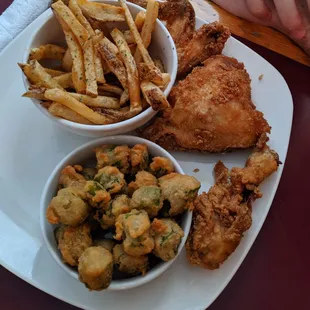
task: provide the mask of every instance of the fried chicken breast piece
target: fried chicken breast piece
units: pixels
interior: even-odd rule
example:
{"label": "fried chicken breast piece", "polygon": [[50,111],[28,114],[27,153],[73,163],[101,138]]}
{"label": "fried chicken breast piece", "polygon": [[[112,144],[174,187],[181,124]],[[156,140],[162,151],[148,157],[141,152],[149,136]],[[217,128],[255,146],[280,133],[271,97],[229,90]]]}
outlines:
{"label": "fried chicken breast piece", "polygon": [[270,132],[270,127],[261,112],[257,111],[251,99],[250,78],[243,65],[235,59],[222,55],[217,55],[211,57],[204,62],[204,66],[195,68],[184,80],[179,82],[172,90],[168,98],[172,109],[164,113],[162,117],[157,117],[153,123],[140,131],[142,136],[168,149],[175,150],[193,150],[213,152],[222,152],[230,149],[251,147],[255,145],[261,136]]}
{"label": "fried chicken breast piece", "polygon": [[187,256],[190,263],[208,269],[217,269],[235,250],[239,244],[243,236],[244,232],[250,228],[252,221],[251,215],[252,203],[254,200],[262,196],[257,187],[263,180],[276,171],[280,162],[277,154],[266,145],[261,150],[257,149],[250,155],[245,168],[233,168],[230,173],[221,161],[216,164],[214,169],[215,175],[215,185],[210,189],[208,193],[203,193],[195,200],[194,205],[193,220],[191,230],[186,245]]}

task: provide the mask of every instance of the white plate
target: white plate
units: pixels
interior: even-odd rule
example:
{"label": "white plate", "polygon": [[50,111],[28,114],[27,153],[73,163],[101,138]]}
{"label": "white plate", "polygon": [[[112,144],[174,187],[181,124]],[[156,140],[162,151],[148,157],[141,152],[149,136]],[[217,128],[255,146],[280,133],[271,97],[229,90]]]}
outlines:
{"label": "white plate", "polygon": [[[74,305],[87,309],[111,309],[144,310],[148,308],[159,310],[174,309],[180,310],[193,309],[204,309],[210,305],[226,286],[242,262],[253,243],[266,217],[277,189],[284,165],[261,186],[264,196],[253,205],[253,224],[242,240],[238,248],[219,270],[210,271],[191,266],[187,263],[184,251],[165,274],[148,284],[131,290],[119,292],[88,292],[83,285],[64,272],[54,261],[43,244],[39,224],[39,204],[41,192],[49,175],[58,162],[76,147],[90,139],[77,136],[57,127],[32,104],[31,100],[20,97],[24,90],[21,72],[16,63],[22,61],[24,50],[31,35],[42,23],[47,10],[19,35],[0,55],[0,143],[1,147],[0,158],[0,263],[9,270],[36,287],[56,297]],[[262,58],[237,40],[230,38],[224,51],[225,55],[233,56],[244,63],[252,79],[252,97],[259,110],[263,112],[271,127],[270,145],[280,154],[280,159],[284,164],[289,142],[293,111],[292,97],[285,81],[278,71]],[[217,160],[221,159],[230,167],[244,164],[249,151],[237,151],[227,154],[214,154],[173,153],[185,172],[198,178],[202,183],[202,189],[206,191],[213,182],[212,169]],[[197,28],[205,22],[197,19]],[[193,173],[194,168],[200,168],[200,173]],[[261,74],[265,74],[261,82],[257,79]]]}

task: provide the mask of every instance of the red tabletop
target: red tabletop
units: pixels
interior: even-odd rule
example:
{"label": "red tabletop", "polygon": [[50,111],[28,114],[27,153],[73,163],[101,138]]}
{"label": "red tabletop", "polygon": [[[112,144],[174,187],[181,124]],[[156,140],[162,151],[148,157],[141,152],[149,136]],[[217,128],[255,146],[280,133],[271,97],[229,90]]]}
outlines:
{"label": "red tabletop", "polygon": [[[261,55],[279,70],[286,80],[291,90],[294,101],[294,117],[290,145],[287,160],[281,181],[270,212],[262,229],[252,248],[237,273],[224,291],[209,309],[214,310],[229,310],[233,309],[244,310],[250,310],[274,309],[289,310],[293,309],[310,310],[310,298],[309,294],[310,284],[310,222],[310,205],[308,198],[310,190],[310,69],[304,66],[245,40],[239,39],[244,43]],[[0,291],[1,309],[50,309],[67,310],[76,308],[60,301],[31,286],[0,266]],[[8,6],[11,0],[0,0],[0,13]],[[280,118],[282,111],[278,111]]]}

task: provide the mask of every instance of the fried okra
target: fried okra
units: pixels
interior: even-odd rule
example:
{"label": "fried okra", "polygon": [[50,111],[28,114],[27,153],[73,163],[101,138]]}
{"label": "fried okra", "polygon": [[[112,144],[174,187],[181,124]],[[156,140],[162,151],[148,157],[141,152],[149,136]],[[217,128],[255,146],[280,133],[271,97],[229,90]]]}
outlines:
{"label": "fried okra", "polygon": [[174,220],[170,219],[159,219],[155,218],[153,221],[151,226],[155,243],[155,247],[153,251],[153,254],[165,261],[169,261],[175,257],[177,253],[179,245],[184,234],[183,230],[181,228]]}
{"label": "fried okra", "polygon": [[106,190],[99,182],[93,181],[87,181],[84,189],[86,193],[86,196],[91,206],[97,208],[105,208],[109,203],[111,199],[110,195]]}
{"label": "fried okra", "polygon": [[124,174],[120,172],[118,168],[110,166],[106,166],[106,167],[99,169],[97,174],[95,176],[94,181],[99,182],[103,187],[106,190],[111,194],[115,194],[121,192],[122,188],[126,183],[125,179],[124,178]]}
{"label": "fried okra", "polygon": [[59,185],[66,188],[67,187],[73,187],[82,191],[83,191],[86,181],[86,180],[83,175],[79,173],[83,170],[82,166],[78,165],[73,166],[69,165],[68,165],[61,171],[59,179]]}
{"label": "fried okra", "polygon": [[81,175],[83,175],[83,177],[84,177],[86,181],[93,180],[97,172],[97,169],[93,168],[83,168],[82,172],[81,170]]}
{"label": "fried okra", "polygon": [[149,162],[149,155],[148,150],[146,145],[142,144],[137,144],[130,150],[130,154],[131,172],[132,174],[136,174],[138,171],[147,169]]}
{"label": "fried okra", "polygon": [[56,234],[57,241],[58,243],[58,247],[62,255],[64,262],[72,266],[78,266],[78,260],[84,251],[92,245],[92,241],[90,233],[90,226],[87,224],[83,224],[76,227],[72,227],[63,225],[59,228]]}
{"label": "fried okra", "polygon": [[141,274],[143,275],[145,274],[148,267],[148,256],[145,255],[141,256],[133,256],[126,253],[122,244],[118,244],[114,246],[113,251],[113,257],[114,263],[117,267],[119,271],[127,273],[133,275]]}
{"label": "fried okra", "polygon": [[119,240],[123,239],[124,251],[128,254],[134,256],[139,256],[147,254],[151,252],[154,247],[154,241],[149,232],[150,228],[150,221],[147,212],[143,210],[135,210],[135,209],[130,212],[119,216],[115,224],[116,228],[116,232],[115,239]]}
{"label": "fried okra", "polygon": [[153,159],[152,157],[152,162],[150,165],[150,171],[159,178],[160,177],[170,173],[174,172],[174,168],[173,164],[168,158],[162,157],[154,157]]}
{"label": "fried okra", "polygon": [[195,178],[191,176],[174,173],[169,174],[159,178],[159,185],[162,191],[162,195],[164,200],[168,200],[170,204],[170,208],[169,213],[170,216],[175,216],[182,213],[187,209],[192,209],[192,204],[195,199],[196,198],[201,185],[199,181]]}
{"label": "fried okra", "polygon": [[90,210],[89,206],[80,196],[80,190],[71,187],[67,187],[62,189],[58,191],[57,196],[52,199],[47,209],[46,216],[48,221],[52,224],[56,224],[60,223],[71,226],[76,226],[85,221],[89,214]]}
{"label": "fried okra", "polygon": [[121,195],[117,196],[116,196],[112,202],[112,215],[116,218],[120,215],[126,213],[130,211],[130,200],[128,196],[124,194]]}
{"label": "fried okra", "polygon": [[101,246],[108,250],[108,251],[112,252],[113,246],[114,248],[115,242],[113,240],[109,239],[97,239],[93,241],[93,245],[96,246]]}
{"label": "fried okra", "polygon": [[78,269],[80,282],[83,282],[88,289],[100,291],[108,287],[112,281],[113,265],[113,257],[110,251],[101,246],[92,246],[85,250],[82,254],[79,259]]}
{"label": "fried okra", "polygon": [[142,186],[133,193],[131,201],[131,207],[134,209],[144,209],[148,214],[150,218],[157,216],[158,212],[162,208],[163,204],[162,191],[160,187],[156,186]]}
{"label": "fried okra", "polygon": [[97,169],[100,169],[107,166],[114,166],[118,168],[121,172],[125,174],[128,173],[129,168],[130,150],[128,146],[124,145],[119,146],[111,145],[104,145],[95,149],[97,161]]}
{"label": "fried okra", "polygon": [[157,182],[158,184],[156,177],[150,173],[146,171],[140,171],[136,174],[135,179],[135,181],[130,182],[128,186],[128,190],[131,195],[132,195],[132,193],[138,189],[143,186],[157,186]]}

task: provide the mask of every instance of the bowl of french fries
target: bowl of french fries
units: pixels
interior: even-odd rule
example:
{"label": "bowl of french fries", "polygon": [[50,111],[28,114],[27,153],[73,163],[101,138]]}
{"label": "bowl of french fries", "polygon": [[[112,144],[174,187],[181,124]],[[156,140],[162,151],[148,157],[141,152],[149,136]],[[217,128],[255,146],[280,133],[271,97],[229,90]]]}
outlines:
{"label": "bowl of french fries", "polygon": [[31,99],[40,110],[44,114],[61,126],[77,134],[94,137],[119,134],[131,131],[145,124],[159,111],[169,107],[167,97],[175,81],[177,69],[177,55],[174,43],[167,29],[158,19],[158,2],[150,0],[146,10],[125,0],[92,2],[85,0],[71,0],[66,4],[60,0],[53,3],[50,10],[45,13],[45,21],[31,39],[26,49],[23,62],[18,64],[23,72],[23,79],[26,89],[23,96]]}

